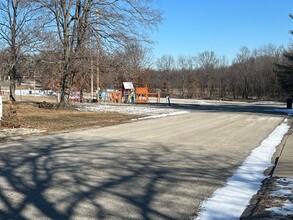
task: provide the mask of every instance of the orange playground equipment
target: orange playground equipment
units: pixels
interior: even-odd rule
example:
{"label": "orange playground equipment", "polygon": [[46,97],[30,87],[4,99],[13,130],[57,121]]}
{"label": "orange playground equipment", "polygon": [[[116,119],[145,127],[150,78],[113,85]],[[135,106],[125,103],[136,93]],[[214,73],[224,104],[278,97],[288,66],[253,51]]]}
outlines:
{"label": "orange playground equipment", "polygon": [[155,95],[157,98],[157,103],[160,103],[160,92],[154,93],[149,93],[148,88],[146,87],[142,87],[144,88],[136,88],[135,92],[136,98],[136,103],[148,103],[149,101],[149,96],[151,96]]}
{"label": "orange playground equipment", "polygon": [[109,97],[109,102],[112,103],[121,103],[122,97],[122,92],[120,91],[109,91],[108,95]]}
{"label": "orange playground equipment", "polygon": [[149,93],[148,92],[148,88],[146,87],[142,88],[136,88],[135,92],[136,94],[136,103],[148,103],[149,101],[149,96],[148,98]]}

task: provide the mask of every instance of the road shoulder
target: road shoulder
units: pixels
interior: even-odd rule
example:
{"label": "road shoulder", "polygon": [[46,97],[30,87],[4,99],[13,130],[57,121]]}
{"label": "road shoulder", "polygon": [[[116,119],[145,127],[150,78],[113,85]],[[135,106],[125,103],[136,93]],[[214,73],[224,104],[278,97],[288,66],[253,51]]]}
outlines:
{"label": "road shoulder", "polygon": [[264,180],[260,189],[256,195],[254,195],[250,202],[250,204],[243,213],[240,219],[245,220],[278,219],[286,220],[293,219],[293,214],[292,210],[293,206],[293,144],[292,120],[291,123],[291,127],[288,133],[282,142],[276,150],[275,156],[272,158],[275,162],[275,165],[271,171],[271,175],[266,179]]}

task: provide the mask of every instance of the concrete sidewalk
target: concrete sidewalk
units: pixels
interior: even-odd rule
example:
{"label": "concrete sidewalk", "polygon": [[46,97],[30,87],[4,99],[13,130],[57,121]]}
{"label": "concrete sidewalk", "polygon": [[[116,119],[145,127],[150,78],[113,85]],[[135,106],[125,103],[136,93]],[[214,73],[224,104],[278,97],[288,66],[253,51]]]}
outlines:
{"label": "concrete sidewalk", "polygon": [[273,177],[293,177],[293,135],[292,133],[287,136],[282,150],[280,154],[279,159],[277,163],[276,167],[273,173]]}

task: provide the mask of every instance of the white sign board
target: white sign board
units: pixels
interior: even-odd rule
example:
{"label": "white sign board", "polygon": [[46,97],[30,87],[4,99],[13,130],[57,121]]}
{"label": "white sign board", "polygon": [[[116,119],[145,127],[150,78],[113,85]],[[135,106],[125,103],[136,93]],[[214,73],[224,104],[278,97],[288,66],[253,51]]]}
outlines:
{"label": "white sign board", "polygon": [[124,89],[130,90],[134,90],[134,87],[132,82],[123,82]]}
{"label": "white sign board", "polygon": [[2,106],[3,106],[2,103],[2,96],[0,96],[0,120],[1,120],[3,115]]}

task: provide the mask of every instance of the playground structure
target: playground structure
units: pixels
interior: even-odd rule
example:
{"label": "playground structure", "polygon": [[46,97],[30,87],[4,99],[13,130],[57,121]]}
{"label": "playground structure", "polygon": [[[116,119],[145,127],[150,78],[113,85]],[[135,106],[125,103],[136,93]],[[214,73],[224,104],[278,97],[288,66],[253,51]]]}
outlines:
{"label": "playground structure", "polygon": [[[97,94],[97,99],[95,100],[101,102],[116,103],[148,103],[150,102],[149,97],[154,97],[154,95],[157,99],[157,103],[160,103],[160,93],[159,91],[151,93],[149,91],[148,87],[140,87],[134,88],[132,82],[123,82],[122,89],[115,89],[107,88],[104,92],[100,90]],[[69,101],[74,102],[80,102],[81,99],[84,103],[84,101],[88,101],[88,99],[81,97],[79,93],[72,93],[70,97]]]}
{"label": "playground structure", "polygon": [[113,103],[121,103],[122,97],[122,92],[117,90],[106,90],[106,95],[104,101],[108,100],[108,102]]}
{"label": "playground structure", "polygon": [[135,95],[134,90],[135,90],[132,82],[123,82],[122,87],[122,98],[121,102],[126,103],[135,103]]}
{"label": "playground structure", "polygon": [[104,98],[104,102],[115,103],[149,103],[149,97],[154,97],[154,95],[157,99],[157,103],[160,103],[160,92],[158,91],[159,92],[150,93],[148,87],[140,87],[134,88],[131,82],[125,82],[127,83],[123,83],[122,91],[117,90],[113,89],[106,89],[105,97]]}
{"label": "playground structure", "polygon": [[148,93],[148,96],[155,96],[157,99],[157,103],[160,103],[161,94],[160,91],[157,91],[153,93]]}
{"label": "playground structure", "polygon": [[136,96],[136,102],[139,103],[148,103],[149,101],[149,95],[148,88],[146,87],[142,88],[136,88],[136,92],[135,90]]}
{"label": "playground structure", "polygon": [[136,103],[149,103],[149,98],[150,96],[154,96],[154,94],[157,98],[157,103],[160,103],[160,92],[153,93],[149,93],[148,88],[146,87],[138,88],[140,87],[136,88],[136,93],[135,91],[136,97]]}

